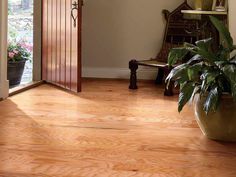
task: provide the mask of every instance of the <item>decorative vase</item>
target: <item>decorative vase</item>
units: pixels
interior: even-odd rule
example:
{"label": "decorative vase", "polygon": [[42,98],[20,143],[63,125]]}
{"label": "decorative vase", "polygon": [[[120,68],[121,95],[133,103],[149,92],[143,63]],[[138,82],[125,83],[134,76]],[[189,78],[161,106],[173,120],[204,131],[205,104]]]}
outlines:
{"label": "decorative vase", "polygon": [[7,78],[8,78],[10,87],[16,86],[20,84],[22,77],[25,65],[26,60],[22,60],[20,61],[15,62],[11,61],[8,61],[8,65]]}
{"label": "decorative vase", "polygon": [[213,0],[195,0],[194,4],[195,6],[195,10],[204,10],[208,11],[212,10]]}
{"label": "decorative vase", "polygon": [[216,112],[211,112],[208,114],[205,113],[203,109],[206,98],[202,97],[201,100],[199,95],[196,95],[194,102],[195,116],[199,126],[203,133],[205,135],[210,139],[229,142],[236,142],[236,103],[230,95],[226,94],[222,96],[220,104]]}

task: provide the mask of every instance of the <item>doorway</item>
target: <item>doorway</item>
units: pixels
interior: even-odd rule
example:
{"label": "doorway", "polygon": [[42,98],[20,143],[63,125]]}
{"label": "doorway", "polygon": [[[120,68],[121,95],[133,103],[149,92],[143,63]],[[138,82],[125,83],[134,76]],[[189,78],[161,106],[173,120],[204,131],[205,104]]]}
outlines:
{"label": "doorway", "polygon": [[[81,28],[82,0],[69,1],[65,0],[41,0],[43,1],[33,0],[33,9],[33,28],[33,43],[32,70],[32,84],[40,84],[42,80],[64,88],[74,92],[79,92],[81,88]],[[0,62],[0,98],[7,98],[9,92],[8,85],[9,87],[7,76],[7,64],[8,60],[7,43],[8,9],[9,11],[8,5],[10,0],[0,0],[0,24],[6,28],[0,28],[0,55],[2,59]],[[20,1],[22,7],[23,0],[11,0],[19,3]],[[51,12],[55,12],[61,17],[56,19],[55,13]],[[17,93],[10,90],[10,95]],[[56,24],[56,26],[48,22],[50,21]],[[57,77],[50,78],[50,74]],[[54,37],[50,37],[52,33]]]}
{"label": "doorway", "polygon": [[34,22],[34,4],[33,0],[9,0],[8,3],[8,73],[9,87],[12,88],[28,84],[33,81],[33,59],[34,45],[33,40]]}
{"label": "doorway", "polygon": [[36,82],[41,80],[41,2],[36,0],[8,0],[8,37],[7,64],[8,62],[7,71],[7,76],[9,83],[10,93],[23,88],[30,86]]}

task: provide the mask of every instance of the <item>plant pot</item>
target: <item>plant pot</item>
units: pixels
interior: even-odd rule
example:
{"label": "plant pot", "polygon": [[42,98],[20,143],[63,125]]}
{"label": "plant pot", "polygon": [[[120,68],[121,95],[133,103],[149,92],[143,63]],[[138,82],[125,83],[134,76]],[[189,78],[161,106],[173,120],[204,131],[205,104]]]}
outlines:
{"label": "plant pot", "polygon": [[8,61],[8,65],[7,78],[8,78],[10,87],[15,86],[20,84],[24,70],[26,60],[23,60],[15,62],[11,61]]}
{"label": "plant pot", "polygon": [[202,97],[201,100],[199,95],[196,95],[194,102],[195,116],[198,123],[204,135],[205,135],[210,139],[222,141],[232,142],[236,142],[236,104],[231,96],[226,94],[222,96],[221,100],[220,105],[216,112],[210,112],[207,116],[203,109],[203,105],[206,99],[206,98]]}
{"label": "plant pot", "polygon": [[195,10],[204,10],[208,11],[212,10],[213,2],[213,0],[195,0],[194,2]]}

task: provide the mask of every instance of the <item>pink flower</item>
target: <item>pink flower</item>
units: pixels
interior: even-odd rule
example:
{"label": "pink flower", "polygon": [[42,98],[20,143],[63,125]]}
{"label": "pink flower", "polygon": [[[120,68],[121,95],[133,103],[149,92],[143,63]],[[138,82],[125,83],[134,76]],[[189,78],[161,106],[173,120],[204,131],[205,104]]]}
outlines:
{"label": "pink flower", "polygon": [[33,51],[33,47],[34,46],[30,45],[26,48],[31,52]]}
{"label": "pink flower", "polygon": [[14,52],[9,52],[8,55],[10,59],[14,58],[15,54]]}
{"label": "pink flower", "polygon": [[21,47],[26,49],[31,52],[33,51],[33,45],[25,42],[18,43],[19,47],[20,45]]}

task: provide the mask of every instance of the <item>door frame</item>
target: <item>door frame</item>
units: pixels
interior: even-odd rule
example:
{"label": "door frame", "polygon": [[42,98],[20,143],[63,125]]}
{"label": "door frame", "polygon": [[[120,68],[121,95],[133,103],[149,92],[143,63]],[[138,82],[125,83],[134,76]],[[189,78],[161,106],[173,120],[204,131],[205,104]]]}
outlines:
{"label": "door frame", "polygon": [[34,27],[33,36],[33,52],[34,50],[33,57],[33,81],[41,81],[42,79],[42,2],[38,0],[34,0],[34,12],[33,23]]}
{"label": "door frame", "polygon": [[7,98],[9,93],[9,83],[7,79],[7,40],[8,16],[8,0],[1,0],[0,3],[0,27],[1,25],[0,32],[0,98],[3,99]]}
{"label": "door frame", "polygon": [[[8,21],[8,0],[0,0],[0,27],[1,25],[0,32],[0,99],[4,99],[8,97],[9,95],[9,82],[7,79],[7,51]],[[41,73],[41,68],[42,63],[41,54],[41,40],[42,34],[41,32],[42,16],[41,1],[37,0],[34,0],[34,24],[33,22],[34,28],[33,34],[34,38],[34,44],[33,65],[33,81],[40,81],[42,80]]]}

